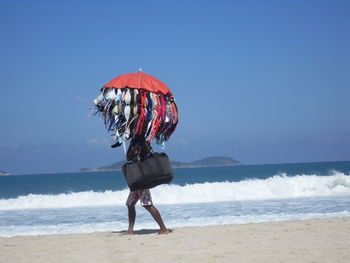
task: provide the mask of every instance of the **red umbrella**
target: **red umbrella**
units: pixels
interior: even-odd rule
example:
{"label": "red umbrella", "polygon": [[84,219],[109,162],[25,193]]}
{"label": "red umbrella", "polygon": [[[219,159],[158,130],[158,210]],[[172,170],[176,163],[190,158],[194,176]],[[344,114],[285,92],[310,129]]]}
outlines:
{"label": "red umbrella", "polygon": [[155,138],[159,144],[168,140],[176,128],[178,121],[178,116],[177,107],[171,92],[167,86],[161,81],[141,71],[140,72],[121,75],[111,80],[101,88],[101,93],[94,101],[97,111],[96,113],[101,115],[108,130],[112,132],[118,145],[134,136],[140,135],[148,139],[149,142]]}
{"label": "red umbrella", "polygon": [[125,88],[125,87],[141,89],[147,90],[156,93],[161,93],[165,95],[167,95],[171,97],[172,95],[168,87],[161,81],[157,79],[152,76],[145,73],[141,71],[138,72],[121,75],[113,79],[103,86],[106,88]]}

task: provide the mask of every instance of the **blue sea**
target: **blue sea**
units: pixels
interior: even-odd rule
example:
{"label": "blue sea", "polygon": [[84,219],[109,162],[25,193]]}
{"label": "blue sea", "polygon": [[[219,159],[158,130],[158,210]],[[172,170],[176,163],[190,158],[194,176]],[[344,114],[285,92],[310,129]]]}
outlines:
{"label": "blue sea", "polygon": [[[175,227],[235,224],[303,219],[311,219],[330,218],[350,216],[350,162],[323,162],[314,163],[284,164],[202,168],[174,169],[175,177],[170,185],[161,185],[151,190],[154,204],[160,211],[166,225],[170,229]],[[5,177],[0,177],[0,236],[8,237],[20,235],[36,235],[78,233],[88,233],[98,231],[122,231],[127,229],[127,211],[125,203],[129,191],[121,171],[104,172],[18,175]],[[138,205],[135,229],[156,229],[157,225],[145,209]]]}

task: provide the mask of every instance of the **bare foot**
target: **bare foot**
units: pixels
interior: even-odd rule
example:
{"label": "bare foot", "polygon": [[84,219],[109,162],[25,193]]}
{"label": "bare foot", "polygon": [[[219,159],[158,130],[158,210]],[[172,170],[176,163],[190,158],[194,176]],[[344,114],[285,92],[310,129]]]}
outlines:
{"label": "bare foot", "polygon": [[169,234],[171,232],[167,229],[163,229],[165,230],[160,230],[162,231],[158,232],[158,235],[167,234]]}
{"label": "bare foot", "polygon": [[134,235],[134,232],[132,231],[128,231],[123,234],[125,235]]}

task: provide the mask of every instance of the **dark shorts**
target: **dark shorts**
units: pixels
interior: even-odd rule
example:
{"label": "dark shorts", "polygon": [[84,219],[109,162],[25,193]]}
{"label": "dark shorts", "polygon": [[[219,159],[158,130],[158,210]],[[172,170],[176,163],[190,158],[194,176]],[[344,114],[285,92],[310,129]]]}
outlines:
{"label": "dark shorts", "polygon": [[142,206],[146,206],[153,205],[151,194],[149,190],[150,189],[142,189],[144,190],[130,191],[126,204],[128,206],[135,206],[139,199],[140,201]]}

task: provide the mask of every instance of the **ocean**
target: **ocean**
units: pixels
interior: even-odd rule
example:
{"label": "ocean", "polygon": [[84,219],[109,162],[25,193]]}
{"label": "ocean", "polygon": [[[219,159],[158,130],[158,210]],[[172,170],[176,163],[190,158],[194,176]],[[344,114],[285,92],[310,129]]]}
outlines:
{"label": "ocean", "polygon": [[[258,165],[250,165],[227,167],[191,168],[174,169],[174,178],[171,184],[159,186],[151,190],[154,205],[158,208],[166,225],[170,229],[176,227],[250,223],[304,219],[318,219],[350,216],[350,161],[340,162]],[[127,210],[125,203],[129,191],[121,171],[104,172],[19,175],[0,177],[0,236],[7,237],[22,235],[35,235],[81,233],[88,233],[98,231],[122,231],[127,229]],[[138,204],[136,208],[137,213],[135,229],[157,229],[158,227],[148,212]]]}

